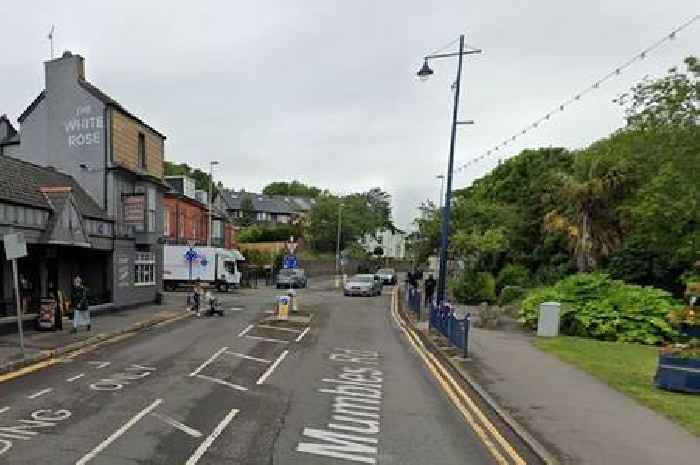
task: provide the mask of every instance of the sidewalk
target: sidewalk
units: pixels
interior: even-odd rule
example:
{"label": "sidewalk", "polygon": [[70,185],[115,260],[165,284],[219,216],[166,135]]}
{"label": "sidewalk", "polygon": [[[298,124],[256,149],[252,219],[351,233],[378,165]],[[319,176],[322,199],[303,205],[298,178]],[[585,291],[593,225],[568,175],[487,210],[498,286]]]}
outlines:
{"label": "sidewalk", "polygon": [[503,330],[471,329],[471,361],[465,364],[466,370],[507,410],[565,464],[626,465],[656,465],[661,464],[696,465],[700,456],[700,440],[665,418],[609,387],[597,379],[536,348],[533,344],[534,337],[512,326]]}
{"label": "sidewalk", "polygon": [[54,354],[88,345],[121,334],[138,330],[185,314],[185,293],[165,293],[162,305],[149,304],[125,310],[100,312],[92,315],[92,331],[86,331],[83,327],[76,333],[71,333],[72,321],[64,318],[62,331],[37,331],[33,329],[24,331],[25,353],[24,359],[19,348],[19,341],[17,331],[0,335],[0,374],[8,372],[47,358]]}

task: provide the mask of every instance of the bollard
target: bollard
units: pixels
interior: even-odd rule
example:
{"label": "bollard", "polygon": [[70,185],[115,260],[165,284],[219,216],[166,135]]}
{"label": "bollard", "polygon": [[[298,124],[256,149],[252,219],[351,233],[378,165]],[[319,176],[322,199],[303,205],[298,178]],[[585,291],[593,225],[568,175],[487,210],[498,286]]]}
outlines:
{"label": "bollard", "polygon": [[471,321],[470,313],[466,313],[464,320],[464,339],[463,352],[464,358],[468,358],[470,352],[469,347],[470,340],[469,336]]}
{"label": "bollard", "polygon": [[290,301],[288,296],[278,296],[277,303],[277,320],[287,320],[288,318],[290,305]]}

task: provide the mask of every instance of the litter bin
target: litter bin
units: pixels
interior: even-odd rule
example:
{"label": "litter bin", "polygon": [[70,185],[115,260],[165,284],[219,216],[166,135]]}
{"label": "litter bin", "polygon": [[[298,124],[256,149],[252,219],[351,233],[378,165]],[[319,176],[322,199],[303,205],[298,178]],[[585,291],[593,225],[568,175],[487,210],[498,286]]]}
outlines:
{"label": "litter bin", "polygon": [[560,315],[561,304],[557,302],[545,302],[540,305],[539,318],[538,320],[537,335],[541,337],[555,337],[559,335]]}

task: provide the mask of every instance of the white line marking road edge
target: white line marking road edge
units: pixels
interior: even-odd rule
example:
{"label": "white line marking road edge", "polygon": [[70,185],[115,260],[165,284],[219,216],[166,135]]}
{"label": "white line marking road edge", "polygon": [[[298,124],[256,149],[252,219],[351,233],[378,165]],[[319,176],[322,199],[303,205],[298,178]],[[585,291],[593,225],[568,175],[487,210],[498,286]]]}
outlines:
{"label": "white line marking road edge", "polygon": [[254,336],[246,335],[244,337],[256,340],[259,340],[269,342],[282,343],[286,344],[290,342],[290,341],[283,340],[258,336]]}
{"label": "white line marking road edge", "polygon": [[259,358],[236,352],[226,351],[226,354],[235,356],[255,361],[262,363],[272,363],[272,361],[270,360]]}
{"label": "white line marking road edge", "polygon": [[211,377],[204,375],[198,374],[197,377],[205,380],[224,385],[232,388],[238,390],[244,391],[248,391],[248,388],[238,385],[216,378]]}
{"label": "white line marking road edge", "polygon": [[301,342],[301,341],[305,335],[309,332],[310,328],[311,327],[306,327],[306,328],[295,340],[295,342]]}
{"label": "white line marking road edge", "polygon": [[187,461],[185,465],[195,465],[226,427],[239,412],[239,409],[232,409],[226,416],[217,426],[208,437],[204,440],[193,454]]}
{"label": "white line marking road edge", "polygon": [[166,415],[154,412],[150,415],[159,419],[167,424],[176,428],[193,437],[198,438],[202,436],[201,432],[178,421]]}
{"label": "white line marking road edge", "polygon": [[7,406],[0,409],[0,414],[4,413],[10,410],[12,408],[9,406]]}
{"label": "white line marking road edge", "polygon": [[94,458],[122,435],[135,424],[152,411],[163,402],[163,399],[156,399],[155,401],[138,413],[123,425],[116,431],[91,451],[75,463],[75,465],[84,465]]}
{"label": "white line marking road edge", "polygon": [[278,327],[270,325],[257,325],[257,327],[262,328],[278,330],[282,331],[293,332],[298,333],[303,331],[301,330],[290,328],[288,328]]}
{"label": "white line marking road edge", "polygon": [[242,337],[246,335],[254,326],[255,325],[251,324],[243,330],[238,334],[238,337]]}
{"label": "white line marking road edge", "polygon": [[289,352],[289,350],[284,350],[281,354],[269,368],[263,374],[258,380],[255,384],[259,385],[263,384],[265,381],[272,373],[278,365],[282,362]]}
{"label": "white line marking road edge", "polygon": [[84,373],[80,373],[82,374],[79,374],[70,378],[66,379],[67,382],[72,382],[83,377],[84,375]]}
{"label": "white line marking road edge", "polygon": [[89,361],[88,363],[95,366],[97,370],[98,369],[102,369],[112,364],[110,363],[112,362]]}
{"label": "white line marking road edge", "polygon": [[228,347],[223,347],[213,355],[188,376],[194,376],[198,375],[201,370],[202,370],[212,362],[222,353],[227,350],[228,350]]}
{"label": "white line marking road edge", "polygon": [[47,388],[30,395],[26,397],[29,399],[34,399],[43,395],[49,393],[53,391],[53,388]]}

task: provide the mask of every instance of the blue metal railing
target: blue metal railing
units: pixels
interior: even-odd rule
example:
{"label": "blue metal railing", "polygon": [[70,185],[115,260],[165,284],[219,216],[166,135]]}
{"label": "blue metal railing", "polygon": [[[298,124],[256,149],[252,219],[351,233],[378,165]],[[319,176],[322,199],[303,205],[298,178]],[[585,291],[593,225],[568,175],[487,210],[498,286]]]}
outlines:
{"label": "blue metal railing", "polygon": [[454,345],[462,349],[465,357],[468,355],[469,343],[470,315],[467,313],[461,320],[454,315],[454,309],[448,304],[443,304],[441,308],[431,302],[430,305],[430,326],[434,328],[450,341]]}
{"label": "blue metal railing", "polygon": [[422,294],[420,290],[407,285],[406,290],[407,307],[411,310],[420,318],[422,298]]}

